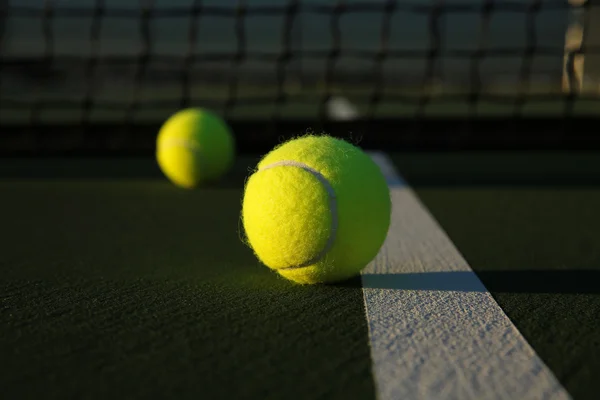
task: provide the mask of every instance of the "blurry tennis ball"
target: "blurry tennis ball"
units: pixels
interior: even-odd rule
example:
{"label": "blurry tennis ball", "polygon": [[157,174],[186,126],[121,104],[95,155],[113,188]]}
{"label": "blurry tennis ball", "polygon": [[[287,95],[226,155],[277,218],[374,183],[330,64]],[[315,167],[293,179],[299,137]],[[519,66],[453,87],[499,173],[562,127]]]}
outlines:
{"label": "blurry tennis ball", "polygon": [[174,114],[164,123],[159,132],[156,145],[156,155],[159,166],[166,177],[177,186],[185,188],[193,188],[218,179],[228,171],[233,164],[235,149],[234,138],[229,128],[221,118],[206,110],[199,108],[192,108],[182,110]]}
{"label": "blurry tennis ball", "polygon": [[325,283],[344,280],[356,275],[377,255],[387,235],[391,216],[391,203],[388,185],[380,169],[368,154],[348,142],[328,136],[315,136],[309,135],[286,142],[268,153],[259,163],[257,169],[247,180],[242,207],[242,221],[247,243],[253,250],[260,261],[286,278],[301,284]]}

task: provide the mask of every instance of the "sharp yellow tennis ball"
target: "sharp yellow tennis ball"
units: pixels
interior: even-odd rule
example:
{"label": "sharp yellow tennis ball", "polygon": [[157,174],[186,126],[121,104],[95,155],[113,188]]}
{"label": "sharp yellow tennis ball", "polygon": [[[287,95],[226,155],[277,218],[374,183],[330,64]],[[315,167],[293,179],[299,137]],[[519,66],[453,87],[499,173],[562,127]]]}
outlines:
{"label": "sharp yellow tennis ball", "polygon": [[301,284],[325,283],[344,280],[358,274],[376,256],[386,237],[390,223],[391,205],[389,187],[380,169],[368,154],[348,142],[327,136],[305,136],[287,142],[274,149],[259,162],[257,170],[247,179],[242,208],[242,221],[247,241],[260,261],[284,277]]}
{"label": "sharp yellow tennis ball", "polygon": [[223,120],[216,115],[206,110],[199,108],[191,108],[179,111],[169,118],[160,129],[157,139],[156,148],[156,155],[158,164],[164,175],[176,185],[185,188],[192,188],[216,180],[228,171],[234,161],[235,146],[234,139],[229,128]]}

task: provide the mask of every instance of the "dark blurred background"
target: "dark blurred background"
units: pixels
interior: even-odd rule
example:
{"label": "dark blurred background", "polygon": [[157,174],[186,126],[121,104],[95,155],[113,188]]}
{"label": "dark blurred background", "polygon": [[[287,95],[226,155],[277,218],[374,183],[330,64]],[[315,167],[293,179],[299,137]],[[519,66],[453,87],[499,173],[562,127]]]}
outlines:
{"label": "dark blurred background", "polygon": [[[189,106],[204,106],[223,114],[235,127],[236,134],[249,144],[259,141],[262,133],[272,136],[295,134],[302,129],[325,129],[363,136],[375,147],[387,143],[419,148],[454,145],[469,147],[473,131],[492,139],[501,131],[523,132],[512,146],[562,146],[564,140],[575,146],[573,131],[580,147],[595,145],[596,137],[582,130],[599,116],[598,90],[600,9],[591,1],[533,0],[528,1],[486,0],[341,1],[335,0],[294,1],[280,0],[0,0],[1,18],[0,126],[4,129],[0,149],[6,154],[13,152],[51,151],[46,139],[56,145],[68,135],[71,143],[62,148],[109,146],[103,141],[116,131],[136,137],[111,138],[113,149],[135,146],[148,150],[157,125],[178,109]],[[82,132],[94,132],[95,143],[81,144],[89,136],[75,137]]]}

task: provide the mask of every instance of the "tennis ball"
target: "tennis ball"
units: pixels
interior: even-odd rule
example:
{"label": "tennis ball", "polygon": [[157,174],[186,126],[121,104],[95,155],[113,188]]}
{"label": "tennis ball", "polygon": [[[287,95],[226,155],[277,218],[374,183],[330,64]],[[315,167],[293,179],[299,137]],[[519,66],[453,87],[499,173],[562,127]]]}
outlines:
{"label": "tennis ball", "polygon": [[235,150],[234,138],[229,128],[222,119],[210,112],[200,108],[192,108],[182,110],[174,114],[164,123],[159,132],[156,145],[156,155],[158,164],[164,175],[176,185],[185,188],[192,188],[217,179],[227,172],[233,163]]}
{"label": "tennis ball", "polygon": [[350,143],[333,137],[308,135],[288,141],[271,151],[260,161],[256,170],[247,180],[243,200],[241,217],[246,241],[261,262],[284,277],[300,284],[326,283],[344,280],[358,274],[377,254],[387,235],[391,214],[391,203],[388,185],[380,169],[368,155]]}

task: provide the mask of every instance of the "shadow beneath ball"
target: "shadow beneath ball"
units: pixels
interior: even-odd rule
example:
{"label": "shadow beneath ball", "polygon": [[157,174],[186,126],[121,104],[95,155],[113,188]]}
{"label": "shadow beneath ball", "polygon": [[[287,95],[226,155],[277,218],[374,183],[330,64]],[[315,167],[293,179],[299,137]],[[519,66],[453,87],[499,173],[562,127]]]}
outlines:
{"label": "shadow beneath ball", "polygon": [[367,273],[349,283],[341,283],[345,285],[352,285],[356,284],[365,289],[416,291],[424,291],[514,293],[551,293],[574,294],[600,294],[600,286],[596,283],[600,281],[600,271],[592,270],[537,270],[523,269],[519,270],[454,271],[377,274]]}
{"label": "shadow beneath ball", "polygon": [[352,288],[361,289],[362,287],[362,281],[360,275],[353,277],[346,280],[327,284],[329,286],[341,287],[346,288]]}

